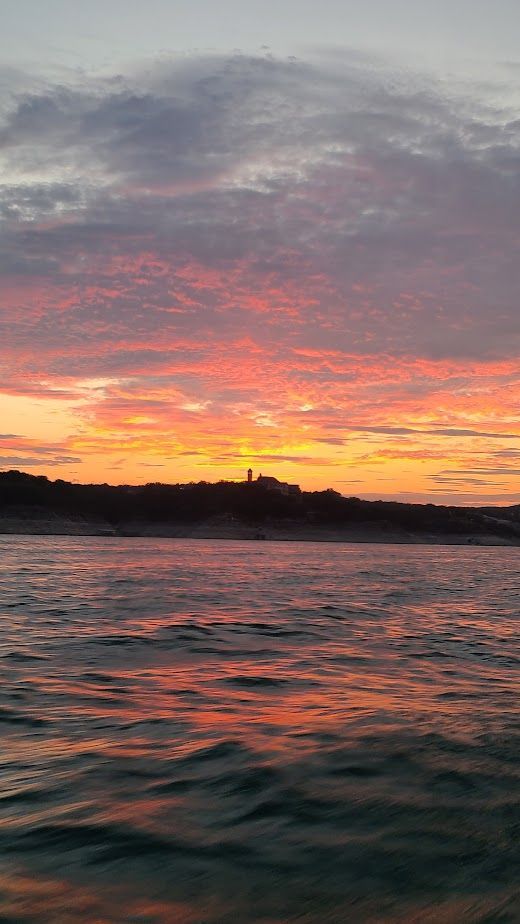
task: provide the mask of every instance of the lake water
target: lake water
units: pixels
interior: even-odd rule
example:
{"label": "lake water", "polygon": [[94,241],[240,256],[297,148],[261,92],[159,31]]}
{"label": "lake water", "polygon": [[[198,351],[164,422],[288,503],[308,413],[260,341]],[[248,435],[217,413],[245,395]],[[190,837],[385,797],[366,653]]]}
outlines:
{"label": "lake water", "polygon": [[0,922],[107,923],[128,921],[155,924],[323,922],[502,922],[520,921],[514,883],[518,869],[518,618],[520,607],[520,555],[517,549],[134,539],[0,536]]}

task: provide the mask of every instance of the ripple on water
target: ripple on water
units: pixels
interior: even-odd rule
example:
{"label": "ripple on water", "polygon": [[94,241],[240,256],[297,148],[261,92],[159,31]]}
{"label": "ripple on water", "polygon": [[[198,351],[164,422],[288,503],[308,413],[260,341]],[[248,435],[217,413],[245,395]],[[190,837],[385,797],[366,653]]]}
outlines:
{"label": "ripple on water", "polygon": [[236,543],[52,537],[0,538],[2,573],[0,813],[0,922],[84,924],[130,920],[182,924],[255,922],[415,922],[452,924],[518,921],[515,885],[518,862],[518,596],[520,591],[517,550],[265,543]]}

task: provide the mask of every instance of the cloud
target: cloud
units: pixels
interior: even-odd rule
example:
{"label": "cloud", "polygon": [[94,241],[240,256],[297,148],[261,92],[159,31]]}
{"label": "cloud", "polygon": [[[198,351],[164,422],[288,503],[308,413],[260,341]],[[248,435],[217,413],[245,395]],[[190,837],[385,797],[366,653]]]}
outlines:
{"label": "cloud", "polygon": [[352,429],[353,431],[395,436],[403,436],[419,434],[453,437],[478,437],[490,439],[519,439],[519,433],[496,432],[458,428],[442,428],[420,429],[408,427],[376,426],[365,426],[357,425],[349,428],[347,425],[344,429]]}
{"label": "cloud", "polygon": [[[173,458],[220,462],[242,457],[298,465],[351,464],[375,443],[388,445],[387,464],[398,440],[409,441],[426,460],[444,443],[473,449],[478,441],[517,440],[519,325],[517,240],[520,199],[520,121],[516,112],[491,106],[473,87],[462,92],[412,73],[396,75],[381,63],[347,53],[305,61],[266,57],[199,55],[160,61],[133,73],[104,78],[81,75],[58,83],[7,72],[2,77],[5,99],[0,118],[0,218],[2,222],[0,319],[2,386],[6,395],[54,398],[73,405],[77,427],[58,450],[14,447],[9,451],[34,459],[73,458],[128,451],[141,464],[161,465]],[[84,381],[101,380],[102,386],[85,388]]]}
{"label": "cloud", "polygon": [[437,483],[450,485],[452,487],[461,485],[493,487],[500,486],[500,482],[496,482],[481,478],[469,477],[463,477],[434,475],[432,476],[427,476]]}
{"label": "cloud", "polygon": [[[67,447],[66,443],[56,443],[44,444],[36,440],[22,436],[10,434],[0,434],[0,450],[12,450],[31,455],[37,454],[41,456],[53,456],[57,458],[64,458]],[[72,461],[80,461],[76,459]]]}
{"label": "cloud", "polygon": [[[18,274],[43,276],[52,284],[69,289],[73,273],[78,301],[64,315],[89,336],[99,336],[100,327],[90,328],[94,315],[107,337],[128,328],[131,316],[152,331],[158,322],[204,322],[209,331],[225,330],[229,311],[235,323],[247,320],[255,291],[274,328],[294,304],[296,283],[303,291],[296,309],[314,323],[314,344],[354,346],[363,352],[416,350],[426,355],[505,355],[517,334],[515,288],[518,281],[513,242],[520,189],[518,178],[518,128],[489,110],[486,121],[477,104],[444,96],[440,86],[404,85],[392,91],[383,74],[362,69],[240,56],[228,58],[198,57],[152,69],[146,78],[57,86],[17,97],[0,130],[0,148],[11,183],[3,187],[2,206],[9,219],[4,267]],[[278,298],[261,300],[267,283],[275,286]],[[165,310],[180,308],[179,317],[168,319]],[[95,285],[85,306],[85,286]],[[308,344],[309,326],[299,330]]]}
{"label": "cloud", "polygon": [[438,473],[438,476],[433,477],[455,475],[453,476],[466,475],[488,475],[509,477],[520,475],[520,468],[509,468],[505,467],[487,468],[479,468],[467,470],[462,469],[454,470],[444,470]]}
{"label": "cloud", "polygon": [[54,457],[44,456],[40,457],[24,456],[0,456],[0,466],[4,467],[8,467],[12,466],[25,468],[29,467],[60,466],[81,462],[81,458],[72,456],[61,456]]}

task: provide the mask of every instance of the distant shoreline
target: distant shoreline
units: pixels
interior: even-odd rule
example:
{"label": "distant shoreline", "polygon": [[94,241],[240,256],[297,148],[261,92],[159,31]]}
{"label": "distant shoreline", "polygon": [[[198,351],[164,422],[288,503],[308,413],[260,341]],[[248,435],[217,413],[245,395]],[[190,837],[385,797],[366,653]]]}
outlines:
{"label": "distant shoreline", "polygon": [[241,524],[215,525],[209,523],[187,524],[122,523],[116,528],[103,523],[68,519],[56,516],[48,519],[40,519],[0,517],[0,536],[69,536],[107,538],[164,538],[205,540],[322,542],[351,544],[364,543],[415,545],[441,545],[473,547],[520,547],[520,540],[492,535],[473,534],[453,535],[446,533],[410,532],[394,529],[382,529],[376,526],[338,528],[331,526],[286,528],[282,525],[250,526]]}
{"label": "distant shoreline", "polygon": [[156,483],[140,486],[82,485],[14,471],[0,473],[0,534],[141,537],[200,539],[361,543],[461,545],[520,547],[520,505],[503,508],[477,508],[364,500],[356,497],[345,497],[333,490],[307,492],[271,479],[253,482],[205,482],[171,485]]}

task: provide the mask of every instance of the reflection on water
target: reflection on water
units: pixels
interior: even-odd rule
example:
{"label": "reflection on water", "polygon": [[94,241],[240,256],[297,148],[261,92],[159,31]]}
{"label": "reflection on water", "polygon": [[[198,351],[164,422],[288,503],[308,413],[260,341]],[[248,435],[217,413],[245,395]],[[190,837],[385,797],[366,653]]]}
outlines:
{"label": "reflection on water", "polygon": [[2,537],[0,573],[0,727],[2,738],[0,761],[0,922],[175,922],[179,924],[262,922],[511,922],[520,920],[514,890],[517,850],[518,663],[517,628],[520,594],[518,550],[88,538]]}

